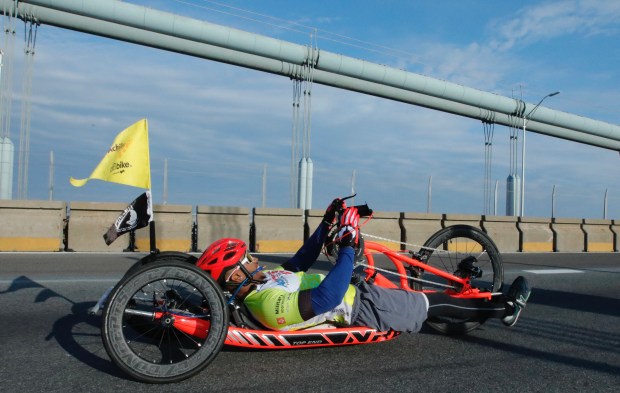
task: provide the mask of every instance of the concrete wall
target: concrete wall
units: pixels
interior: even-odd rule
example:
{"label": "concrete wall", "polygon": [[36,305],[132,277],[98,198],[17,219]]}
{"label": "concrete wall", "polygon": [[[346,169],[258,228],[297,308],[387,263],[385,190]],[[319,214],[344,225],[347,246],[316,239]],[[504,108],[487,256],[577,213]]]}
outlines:
{"label": "concrete wall", "polygon": [[614,251],[616,252],[620,251],[620,220],[612,220],[612,224],[610,228],[613,234]]}
{"label": "concrete wall", "polygon": [[583,220],[579,219],[565,218],[553,218],[551,226],[554,233],[554,251],[559,252],[581,252],[585,251],[585,234],[582,229]]}
{"label": "concrete wall", "polygon": [[67,248],[72,251],[113,252],[119,252],[128,248],[130,238],[128,234],[119,237],[109,246],[105,244],[103,236],[127,206],[126,203],[73,202],[72,202],[69,203],[70,210],[67,239]]}
{"label": "concrete wall", "polygon": [[615,249],[614,238],[614,234],[611,229],[612,222],[611,220],[597,219],[585,219],[583,225],[583,231],[585,232],[586,242],[586,251],[591,252],[613,252]]}
{"label": "concrete wall", "polygon": [[550,252],[554,251],[554,233],[551,229],[551,221],[547,218],[525,217],[520,217],[518,220],[518,228],[520,232],[520,250],[523,252]]}
{"label": "concrete wall", "polygon": [[64,237],[63,233],[66,219],[66,203],[57,201],[24,201],[0,200],[0,251],[60,251],[64,249],[63,241]]}
{"label": "concrete wall", "polygon": [[401,225],[403,233],[403,240],[407,245],[406,249],[413,249],[421,247],[432,235],[442,229],[442,224],[443,214],[405,212],[402,216]]}
{"label": "concrete wall", "polygon": [[325,209],[311,209],[306,211],[306,238],[312,235],[319,225],[323,220],[323,217],[325,213]]}
{"label": "concrete wall", "polygon": [[305,218],[302,209],[254,208],[254,220],[253,224],[255,233],[255,238],[254,251],[259,252],[296,252],[303,243]]}
{"label": "concrete wall", "polygon": [[229,237],[237,238],[249,243],[250,221],[250,209],[238,207],[226,207],[198,206],[196,212],[197,234],[197,246],[199,250],[205,250],[210,244],[219,239]]}
{"label": "concrete wall", "polygon": [[[396,250],[415,246],[402,247],[399,241],[420,246],[433,234],[445,226],[464,224],[480,228],[490,236],[502,252],[582,252],[618,252],[620,248],[620,221],[616,220],[519,217],[385,212],[376,212],[368,223],[362,218],[362,230],[367,240],[378,242]],[[212,242],[223,237],[236,237],[248,242],[255,252],[295,252],[320,223],[324,213],[324,209],[315,209],[304,212],[299,209],[256,208],[252,212],[248,208],[197,206],[195,219],[190,205],[154,205],[157,248],[163,251],[172,250],[185,252],[194,251],[194,241],[198,250],[203,250]],[[120,236],[111,246],[104,245],[103,235],[127,206],[123,203],[74,202],[68,204],[56,201],[0,201],[0,251],[61,251],[66,249],[70,251],[103,252],[129,251],[130,235]],[[149,227],[136,231],[135,251],[144,252],[150,250]],[[372,238],[370,234],[394,241]]]}
{"label": "concrete wall", "polygon": [[[450,214],[445,214],[442,223],[443,228],[455,225],[468,225],[482,230],[481,225],[482,216],[478,215]],[[456,251],[460,252],[471,251],[482,251],[482,249],[478,243],[471,240],[462,239],[457,242],[449,242],[447,245],[449,251]]]}
{"label": "concrete wall", "polygon": [[482,230],[481,225],[482,216],[480,215],[451,214],[445,214],[443,218],[442,226],[445,228],[446,227],[454,225],[461,224],[472,226]]}
{"label": "concrete wall", "polygon": [[[401,250],[401,230],[400,223],[401,213],[397,212],[374,212],[372,217],[368,222],[368,218],[360,218],[360,230],[363,234],[367,234],[365,238],[366,240],[375,242],[381,244],[390,249],[395,250]],[[373,235],[383,238],[382,240],[367,235]]]}
{"label": "concrete wall", "polygon": [[[187,252],[191,251],[192,228],[193,224],[192,205],[154,205],[153,210],[156,232],[156,248],[162,251],[176,251]],[[145,227],[136,231],[135,251],[144,252],[150,251],[150,227]]]}
{"label": "concrete wall", "polygon": [[517,225],[517,217],[511,216],[484,216],[482,222],[482,228],[486,234],[490,237],[497,246],[500,252],[516,252],[520,251],[520,234]]}

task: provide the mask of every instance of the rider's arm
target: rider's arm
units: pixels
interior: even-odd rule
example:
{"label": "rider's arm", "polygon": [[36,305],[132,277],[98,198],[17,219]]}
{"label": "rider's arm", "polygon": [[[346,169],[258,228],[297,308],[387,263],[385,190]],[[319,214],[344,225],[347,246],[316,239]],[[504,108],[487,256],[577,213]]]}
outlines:
{"label": "rider's arm", "polygon": [[323,222],[322,222],[311,236],[306,241],[293,257],[282,265],[284,269],[292,272],[307,271],[317,259],[320,254],[321,250],[329,229],[329,225]]}
{"label": "rider's arm", "polygon": [[353,270],[354,250],[352,247],[342,247],[339,252],[338,258],[335,265],[325,278],[320,285],[313,289],[301,291],[299,295],[298,301],[300,313],[303,319],[306,320],[331,310],[341,303],[348,289]]}

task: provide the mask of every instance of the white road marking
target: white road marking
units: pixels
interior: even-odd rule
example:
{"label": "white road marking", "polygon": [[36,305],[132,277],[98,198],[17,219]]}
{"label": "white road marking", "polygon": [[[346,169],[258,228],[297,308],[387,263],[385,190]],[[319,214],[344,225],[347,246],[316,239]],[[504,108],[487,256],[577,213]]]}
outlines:
{"label": "white road marking", "polygon": [[541,269],[537,270],[523,270],[526,272],[536,274],[563,274],[580,273],[584,273],[584,272],[580,270],[570,269]]}

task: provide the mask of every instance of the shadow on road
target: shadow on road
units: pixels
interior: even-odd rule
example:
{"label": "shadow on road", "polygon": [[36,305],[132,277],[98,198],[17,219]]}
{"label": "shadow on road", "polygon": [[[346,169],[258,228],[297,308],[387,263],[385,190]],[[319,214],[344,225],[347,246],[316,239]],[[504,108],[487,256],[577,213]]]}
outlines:
{"label": "shadow on road", "polygon": [[43,303],[54,298],[62,299],[71,305],[71,312],[55,321],[49,334],[45,337],[45,341],[55,340],[67,353],[83,363],[95,369],[120,378],[127,379],[125,375],[107,358],[100,335],[101,317],[97,315],[89,315],[89,309],[95,305],[94,301],[76,303],[67,297],[25,276],[20,276],[12,281],[7,290],[0,292],[0,296],[25,289],[40,289],[32,301],[34,303]]}

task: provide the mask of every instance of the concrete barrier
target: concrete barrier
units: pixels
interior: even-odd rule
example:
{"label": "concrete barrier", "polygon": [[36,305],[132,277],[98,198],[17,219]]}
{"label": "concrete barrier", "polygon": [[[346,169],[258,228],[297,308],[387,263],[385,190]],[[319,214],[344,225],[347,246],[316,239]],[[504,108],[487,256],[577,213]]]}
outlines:
{"label": "concrete barrier", "polygon": [[555,239],[554,251],[559,252],[581,252],[585,251],[585,234],[582,228],[583,219],[561,218],[553,218],[551,227],[554,233]]}
{"label": "concrete barrier", "polygon": [[270,208],[254,208],[253,213],[253,228],[255,235],[255,242],[253,251],[260,252],[294,252],[298,250],[303,243],[304,237],[304,228],[305,222],[304,211],[300,209]]}
{"label": "concrete barrier", "polygon": [[493,241],[497,246],[500,252],[518,252],[520,248],[520,235],[517,226],[517,217],[513,216],[483,216],[482,225],[483,230]]}
{"label": "concrete barrier", "polygon": [[453,214],[446,214],[443,216],[442,225],[445,228],[454,225],[460,224],[472,226],[482,230],[481,226],[482,216],[480,215]]}
{"label": "concrete barrier", "polygon": [[323,217],[325,213],[325,209],[311,209],[306,211],[306,219],[305,234],[304,239],[306,239],[313,234],[319,225],[323,221]]}
{"label": "concrete barrier", "polygon": [[[396,241],[392,242],[367,236],[367,240],[379,242],[395,250],[402,249],[398,241],[421,246],[433,234],[444,227],[460,224],[470,225],[486,232],[498,246],[501,252],[583,252],[620,252],[620,220],[518,217],[448,214],[444,215],[423,213],[375,212],[373,219],[361,228],[362,233]],[[196,213],[197,236],[193,238],[194,219],[190,205],[155,205],[157,248],[161,250],[193,251],[193,240],[197,242],[196,248],[203,249],[221,237],[237,237],[249,243],[253,251],[268,252],[295,252],[320,223],[324,213],[323,209],[312,209],[304,212],[299,209],[254,208],[251,216],[249,208],[197,206]],[[109,252],[127,251],[131,236],[123,235],[108,247],[103,240],[103,235],[126,207],[124,203],[75,202],[68,203],[57,201],[10,201],[0,201],[0,251],[62,251]],[[136,232],[136,251],[144,252],[150,250],[150,229],[144,228]]]}
{"label": "concrete barrier", "polygon": [[69,203],[70,210],[67,235],[67,248],[72,251],[105,252],[119,252],[128,248],[130,239],[129,234],[125,234],[117,239],[109,246],[105,244],[103,236],[127,206],[127,203],[73,202]]}
{"label": "concrete barrier", "polygon": [[[154,205],[153,210],[156,232],[156,248],[162,251],[176,251],[187,252],[191,251],[191,245],[193,218],[192,214],[193,208],[191,205]],[[150,251],[150,227],[145,227],[136,231],[135,251],[146,252]]]}
{"label": "concrete barrier", "polygon": [[66,217],[66,203],[58,201],[24,201],[2,200],[0,204],[0,251],[61,251],[65,248],[63,242]]}
{"label": "concrete barrier", "polygon": [[442,214],[426,213],[419,213],[405,212],[402,216],[401,224],[403,241],[408,244],[408,249],[419,249],[431,236],[442,228]]}
{"label": "concrete barrier", "polygon": [[517,225],[520,233],[520,251],[525,252],[554,252],[554,234],[551,228],[551,222],[549,218],[526,217],[519,217]]}
{"label": "concrete barrier", "polygon": [[204,250],[212,243],[220,238],[231,237],[240,239],[249,244],[250,220],[250,208],[234,207],[197,206],[196,214],[197,232],[197,246],[199,250]]}
{"label": "concrete barrier", "polygon": [[613,234],[613,238],[614,250],[616,252],[620,251],[620,220],[612,220],[612,223],[610,228]]}
{"label": "concrete barrier", "polygon": [[[442,221],[442,225],[444,228],[456,225],[468,225],[482,230],[481,225],[482,215],[449,214],[445,214]],[[447,245],[449,251],[467,252],[478,251],[482,251],[482,247],[477,242],[461,239],[457,242],[449,242]]]}
{"label": "concrete barrier", "polygon": [[[360,222],[360,230],[362,233],[367,235],[364,239],[381,244],[390,249],[395,250],[401,250],[401,228],[400,224],[401,212],[374,212],[372,217],[368,222],[368,218],[361,217]],[[369,235],[373,235],[382,238],[382,239],[373,238]]]}
{"label": "concrete barrier", "polygon": [[614,238],[614,234],[611,229],[612,222],[611,220],[597,219],[585,219],[583,225],[583,230],[585,233],[585,248],[587,252],[613,252],[615,249]]}

